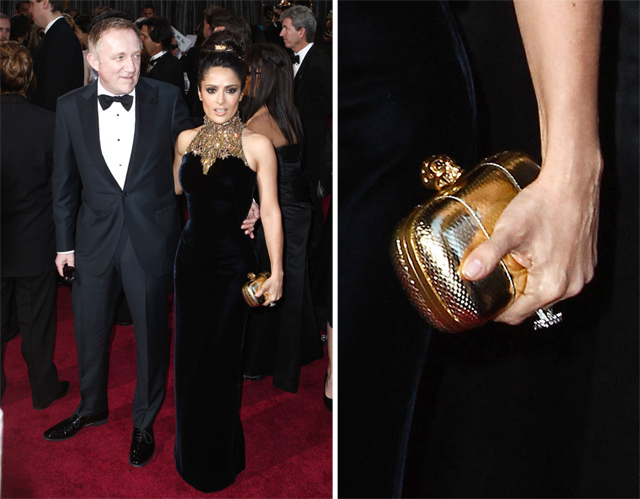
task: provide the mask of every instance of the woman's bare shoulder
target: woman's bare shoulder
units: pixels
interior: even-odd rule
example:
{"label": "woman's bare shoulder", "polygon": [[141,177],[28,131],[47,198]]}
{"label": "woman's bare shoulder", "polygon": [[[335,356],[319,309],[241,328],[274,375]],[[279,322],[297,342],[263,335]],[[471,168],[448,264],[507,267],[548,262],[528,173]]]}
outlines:
{"label": "woman's bare shoulder", "polygon": [[286,139],[277,125],[277,124],[270,114],[266,113],[262,113],[253,117],[248,121],[247,125],[251,130],[267,137],[276,148],[287,143]]}
{"label": "woman's bare shoulder", "polygon": [[243,134],[242,138],[243,142],[243,147],[246,151],[247,148],[252,149],[256,148],[260,149],[265,147],[272,148],[272,144],[268,137],[247,127],[243,130]]}
{"label": "woman's bare shoulder", "polygon": [[180,153],[184,154],[189,145],[193,140],[202,127],[197,128],[184,130],[184,131],[180,133],[176,142],[176,146]]}

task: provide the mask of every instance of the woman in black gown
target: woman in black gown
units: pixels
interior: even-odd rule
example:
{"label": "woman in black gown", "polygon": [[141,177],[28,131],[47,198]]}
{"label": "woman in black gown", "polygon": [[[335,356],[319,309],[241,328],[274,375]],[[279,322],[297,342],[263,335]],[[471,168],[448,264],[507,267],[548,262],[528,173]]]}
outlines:
{"label": "woman in black gown", "polygon": [[185,190],[190,215],[180,241],[175,262],[175,356],[176,442],[174,451],[177,470],[186,482],[203,492],[220,490],[232,484],[245,465],[244,440],[239,411],[243,335],[249,308],[243,299],[241,289],[247,278],[247,272],[260,272],[253,244],[240,227],[258,187],[262,221],[271,265],[271,275],[257,295],[265,295],[265,307],[275,303],[282,294],[282,223],[277,198],[277,163],[271,142],[264,136],[254,133],[243,125],[237,113],[247,72],[232,34],[225,31],[218,33],[210,51],[201,55],[198,77],[198,92],[205,111],[204,126],[181,133],[175,147],[174,175],[177,194]]}
{"label": "woman in black gown", "polygon": [[[309,189],[302,171],[300,147],[302,136],[302,126],[294,101],[292,63],[286,51],[277,45],[266,43],[251,45],[246,57],[250,72],[250,82],[244,90],[248,98],[243,115],[248,128],[269,138],[276,152],[278,163],[278,195],[283,218],[284,244],[284,296],[276,308],[251,311],[245,343],[243,371],[246,377],[260,379],[266,375],[273,375],[273,387],[293,393],[297,392],[301,366],[321,358],[323,353],[312,302],[307,261],[307,243],[311,221],[312,211]],[[264,242],[264,232],[259,226],[255,231],[261,270],[267,268],[269,259]]]}

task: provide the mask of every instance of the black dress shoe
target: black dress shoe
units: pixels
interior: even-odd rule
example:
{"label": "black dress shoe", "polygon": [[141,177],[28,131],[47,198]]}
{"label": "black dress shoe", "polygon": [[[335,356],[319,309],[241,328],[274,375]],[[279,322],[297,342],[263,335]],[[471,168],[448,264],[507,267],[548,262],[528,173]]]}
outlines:
{"label": "black dress shoe", "polygon": [[261,374],[259,375],[252,376],[248,375],[244,375],[244,379],[250,380],[253,381],[259,381],[263,380],[266,376],[266,374]]}
{"label": "black dress shoe", "polygon": [[60,399],[64,397],[68,394],[70,387],[70,382],[65,380],[61,381],[60,382],[60,391],[59,393],[54,400],[55,401]]}
{"label": "black dress shoe", "polygon": [[64,440],[74,437],[83,427],[91,425],[98,426],[108,422],[108,411],[92,416],[80,416],[74,413],[71,417],[62,421],[44,432],[44,439],[55,441]]}
{"label": "black dress shoe", "polygon": [[130,464],[135,467],[142,467],[151,460],[155,452],[155,441],[152,427],[146,431],[134,427],[132,435],[132,440],[129,457]]}
{"label": "black dress shoe", "polygon": [[[64,380],[59,382],[60,390],[56,397],[55,397],[51,403],[62,398],[67,395],[69,391],[70,385],[69,381]],[[44,407],[34,407],[35,410],[42,410],[47,408],[50,404]]]}
{"label": "black dress shoe", "polygon": [[121,321],[116,321],[114,324],[117,326],[125,327],[133,325],[133,321],[131,320],[125,320]]}

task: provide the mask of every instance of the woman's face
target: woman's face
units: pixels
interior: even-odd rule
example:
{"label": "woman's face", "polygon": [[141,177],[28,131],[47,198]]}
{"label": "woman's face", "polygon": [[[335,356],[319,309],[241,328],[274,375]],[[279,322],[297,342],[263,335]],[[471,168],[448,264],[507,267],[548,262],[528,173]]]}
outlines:
{"label": "woman's face", "polygon": [[83,49],[86,49],[86,42],[88,37],[88,33],[84,33],[77,25],[74,28],[75,33],[80,42],[81,45]]}
{"label": "woman's face", "polygon": [[219,67],[215,67],[208,70],[205,74],[198,91],[205,113],[210,120],[216,123],[221,124],[231,120],[235,115],[242,97],[242,89],[240,80],[238,76],[232,69]]}

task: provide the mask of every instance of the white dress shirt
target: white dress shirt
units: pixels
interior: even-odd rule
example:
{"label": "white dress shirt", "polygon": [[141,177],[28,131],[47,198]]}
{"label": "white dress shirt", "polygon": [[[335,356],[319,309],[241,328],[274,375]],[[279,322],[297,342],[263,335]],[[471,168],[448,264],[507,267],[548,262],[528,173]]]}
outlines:
{"label": "white dress shirt", "polygon": [[57,20],[65,18],[62,16],[60,16],[56,18],[49,23],[48,24],[45,29],[44,32],[45,35],[51,27]]}
{"label": "white dress shirt", "polygon": [[164,50],[160,52],[151,57],[147,66],[147,73],[149,73],[155,64],[154,65],[150,64],[153,61],[155,61],[163,56],[168,52]]}
{"label": "white dress shirt", "polygon": [[[135,88],[130,94],[134,99],[131,109],[127,112],[120,102],[115,102],[105,111],[97,101],[98,111],[100,145],[103,157],[111,173],[122,190],[123,190],[133,145],[135,130]],[[97,88],[98,95],[114,95],[103,88],[98,77]],[[74,250],[59,252],[57,254],[73,254]]]}
{"label": "white dress shirt", "polygon": [[[103,110],[101,104],[97,101],[98,111],[100,144],[103,157],[111,173],[117,182],[121,189],[123,189],[126,177],[132,150],[135,131],[136,118],[135,107],[135,87],[130,95],[134,97],[133,105],[129,111],[125,110],[121,103],[115,101],[108,109]],[[98,77],[98,95],[114,95],[103,88],[100,82]]]}
{"label": "white dress shirt", "polygon": [[304,48],[297,53],[294,54],[299,56],[299,63],[294,63],[293,66],[293,71],[294,79],[296,75],[304,59],[304,58],[310,49],[314,44],[314,42],[310,43]]}

